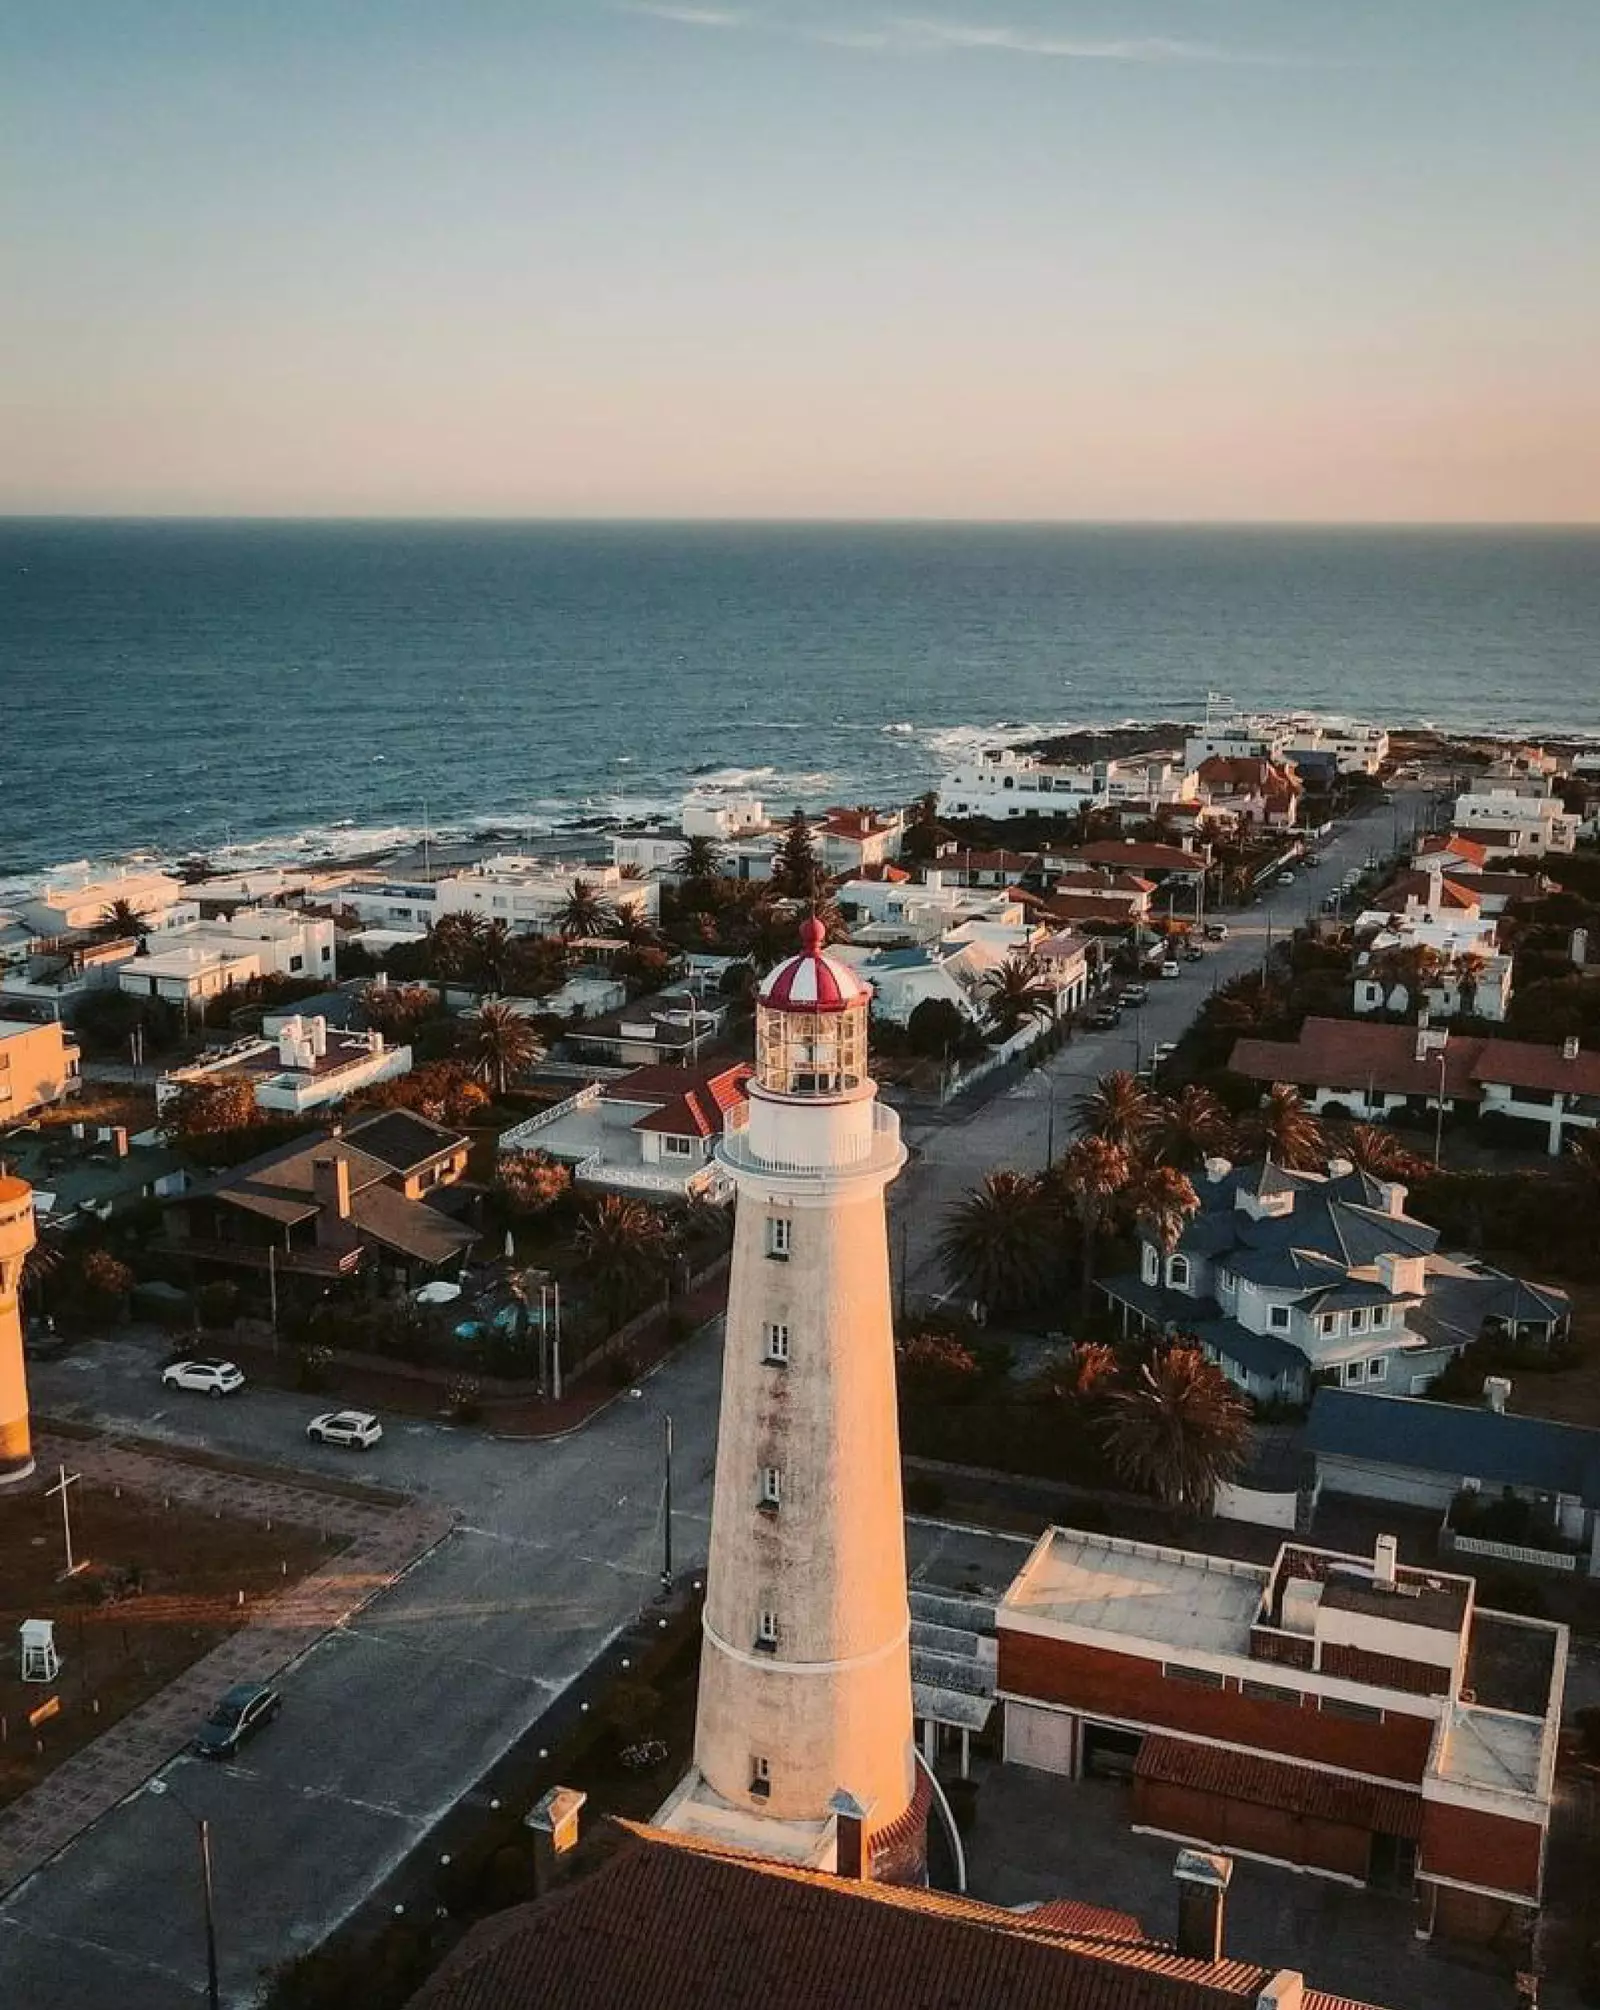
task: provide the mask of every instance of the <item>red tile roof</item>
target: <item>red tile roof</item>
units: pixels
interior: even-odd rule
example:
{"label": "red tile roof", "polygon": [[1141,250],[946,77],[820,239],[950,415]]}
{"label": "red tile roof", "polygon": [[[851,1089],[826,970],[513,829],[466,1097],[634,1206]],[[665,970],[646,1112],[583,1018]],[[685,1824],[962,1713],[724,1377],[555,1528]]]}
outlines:
{"label": "red tile roof", "polygon": [[1421,1796],[1351,1775],[1299,1766],[1231,1749],[1176,1738],[1146,1736],[1135,1767],[1135,1778],[1278,1809],[1292,1814],[1413,1839],[1420,1839],[1422,1808]]}
{"label": "red tile roof", "polygon": [[1066,857],[1100,865],[1132,867],[1136,870],[1156,870],[1198,872],[1205,868],[1204,854],[1175,846],[1133,839],[1095,841],[1084,846]]}
{"label": "red tile roof", "polygon": [[[1403,873],[1367,900],[1367,907],[1372,910],[1401,911],[1411,899],[1426,906],[1432,898],[1433,878],[1427,871],[1417,870]],[[1473,910],[1479,901],[1468,885],[1448,877],[1440,877],[1440,904],[1443,909]]]}
{"label": "red tile roof", "polygon": [[746,1100],[744,1085],[754,1072],[748,1064],[741,1062],[717,1070],[698,1073],[667,1066],[644,1067],[605,1086],[603,1100],[627,1103],[657,1102],[659,1106],[633,1124],[632,1129],[681,1136],[713,1137],[722,1134],[727,1114]]}
{"label": "red tile roof", "polygon": [[832,808],[825,812],[822,821],[824,831],[829,835],[856,841],[882,834],[893,827],[893,820],[875,811]]}
{"label": "red tile roof", "polygon": [[[1251,2010],[1276,1971],[1239,1960],[1211,1964],[1179,1956],[1163,1943],[1129,1937],[1130,1917],[1087,1908],[1082,1925],[1019,1913],[929,1890],[852,1881],[620,1822],[628,1841],[598,1869],[550,1898],[494,1917],[470,1933],[416,1998],[410,2010],[636,2010],[827,2010],[974,2010]],[[1307,1991],[1308,2010],[1346,2010],[1342,2000]]]}
{"label": "red tile roof", "polygon": [[[1228,1065],[1235,1072],[1257,1081],[1295,1083],[1327,1088],[1372,1089],[1389,1094],[1433,1097],[1440,1086],[1439,1052],[1416,1059],[1417,1028],[1358,1020],[1307,1018],[1295,1043],[1245,1038],[1235,1043]],[[1586,1095],[1600,1095],[1600,1052],[1581,1049],[1572,1060],[1565,1059],[1562,1047],[1450,1033],[1445,1046],[1444,1089],[1447,1098],[1479,1101],[1479,1084],[1492,1083],[1543,1091],[1560,1089]]]}
{"label": "red tile roof", "polygon": [[1419,849],[1419,856],[1446,854],[1462,861],[1482,866],[1487,863],[1487,851],[1483,845],[1465,837],[1453,834],[1449,836],[1437,835],[1425,838]]}
{"label": "red tile roof", "polygon": [[1564,1091],[1586,1095],[1600,1095],[1600,1052],[1580,1047],[1573,1059],[1566,1059],[1563,1047],[1526,1042],[1491,1039],[1481,1042],[1481,1051],[1473,1066],[1473,1079],[1480,1083],[1504,1084],[1544,1092]]}

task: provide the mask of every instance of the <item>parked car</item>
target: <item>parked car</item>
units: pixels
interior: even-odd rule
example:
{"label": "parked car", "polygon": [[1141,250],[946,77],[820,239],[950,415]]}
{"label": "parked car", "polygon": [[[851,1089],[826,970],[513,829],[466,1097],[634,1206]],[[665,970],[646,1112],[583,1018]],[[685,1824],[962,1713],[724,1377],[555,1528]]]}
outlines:
{"label": "parked car", "polygon": [[192,1391],[218,1397],[234,1394],[244,1386],[246,1378],[237,1365],[230,1361],[211,1358],[193,1358],[172,1363],[161,1372],[163,1388]]}
{"label": "parked car", "polygon": [[1309,852],[1304,855],[1302,863],[1308,869],[1315,869],[1320,867],[1322,863],[1321,854]]}
{"label": "parked car", "polygon": [[1142,1005],[1148,1001],[1148,987],[1143,984],[1131,984],[1123,987],[1119,993],[1118,1004],[1124,1008]]}
{"label": "parked car", "polygon": [[1151,1062],[1153,1068],[1159,1069],[1177,1051],[1177,1042],[1165,1041],[1156,1044],[1152,1051]]}
{"label": "parked car", "polygon": [[245,1683],[232,1688],[224,1694],[194,1737],[194,1750],[203,1757],[217,1759],[231,1757],[246,1740],[277,1716],[281,1707],[281,1695],[268,1685]]}
{"label": "parked car", "polygon": [[1174,980],[1180,978],[1182,973],[1182,965],[1176,957],[1169,957],[1162,964],[1160,970],[1160,977],[1165,980]]}
{"label": "parked car", "polygon": [[1114,1028],[1120,1023],[1121,1011],[1115,1004],[1107,1004],[1096,1008],[1088,1014],[1084,1024],[1092,1030],[1106,1030]]}
{"label": "parked car", "polygon": [[1213,942],[1222,942],[1228,940],[1229,930],[1225,923],[1218,921],[1210,921],[1205,924],[1203,932],[1206,940]]}
{"label": "parked car", "polygon": [[1194,942],[1190,942],[1185,945],[1183,953],[1184,960],[1193,963],[1204,961],[1204,951],[1200,944]]}
{"label": "parked car", "polygon": [[1293,870],[1286,869],[1278,874],[1276,883],[1281,887],[1291,886],[1295,884],[1296,876]]}
{"label": "parked car", "polygon": [[322,1413],[307,1425],[307,1438],[316,1442],[366,1450],[377,1444],[383,1436],[382,1426],[373,1414],[355,1410]]}

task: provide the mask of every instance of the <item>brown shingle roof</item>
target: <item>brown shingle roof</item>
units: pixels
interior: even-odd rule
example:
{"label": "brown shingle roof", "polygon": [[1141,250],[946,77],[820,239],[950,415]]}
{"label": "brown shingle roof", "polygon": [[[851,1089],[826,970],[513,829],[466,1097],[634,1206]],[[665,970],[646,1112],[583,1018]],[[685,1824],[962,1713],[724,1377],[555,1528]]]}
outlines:
{"label": "brown shingle roof", "polygon": [[[1298,1041],[1285,1043],[1245,1037],[1234,1044],[1228,1067],[1249,1079],[1330,1088],[1365,1089],[1412,1096],[1434,1096],[1441,1082],[1438,1051],[1417,1060],[1415,1027],[1312,1017],[1304,1021]],[[1445,1045],[1444,1092],[1449,1099],[1480,1101],[1479,1084],[1491,1083],[1544,1092],[1559,1090],[1600,1096],[1600,1052],[1582,1049],[1569,1061],[1561,1047],[1451,1033]]]}
{"label": "brown shingle roof", "polygon": [[1144,1739],[1135,1769],[1136,1778],[1274,1808],[1297,1815],[1414,1839],[1420,1838],[1422,1809],[1421,1796],[1346,1774],[1322,1771],[1178,1738],[1151,1736]]}
{"label": "brown shingle roof", "polygon": [[428,1204],[411,1200],[388,1186],[375,1186],[354,1195],[351,1216],[359,1234],[427,1265],[438,1265],[457,1257],[477,1240],[477,1231],[460,1225]]}
{"label": "brown shingle roof", "polygon": [[[1245,1962],[1206,1963],[1180,1957],[1160,1942],[1125,1940],[1097,1907],[1088,1931],[928,1890],[854,1882],[630,1824],[619,1824],[631,1840],[598,1871],[545,1901],[500,1915],[470,1934],[410,2006],[418,2010],[743,2010],[994,2010],[1250,2010],[1274,1971]],[[1307,1994],[1312,2010],[1339,2010],[1339,1999]]]}

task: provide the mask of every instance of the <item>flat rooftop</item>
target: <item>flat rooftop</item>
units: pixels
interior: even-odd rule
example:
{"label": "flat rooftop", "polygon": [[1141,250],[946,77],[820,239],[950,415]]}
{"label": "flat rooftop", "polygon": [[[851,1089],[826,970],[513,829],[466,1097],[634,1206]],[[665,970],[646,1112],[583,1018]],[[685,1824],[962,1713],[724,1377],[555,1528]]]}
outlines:
{"label": "flat rooftop", "polygon": [[1402,1573],[1395,1588],[1383,1588],[1368,1579],[1342,1574],[1331,1574],[1325,1582],[1321,1602],[1324,1608],[1336,1608],[1459,1634],[1466,1615],[1467,1588],[1455,1579],[1431,1582],[1417,1582],[1414,1573]]}
{"label": "flat rooftop", "polygon": [[1456,1784],[1522,1795],[1538,1795],[1541,1790],[1547,1732],[1543,1719],[1459,1704],[1450,1710],[1436,1741],[1429,1774]]}
{"label": "flat rooftop", "polygon": [[1270,1578],[1263,1566],[1055,1527],[1042,1536],[1033,1555],[1001,1603],[1000,1616],[1031,1617],[1087,1631],[1124,1635],[1172,1649],[1190,1648],[1224,1654],[1249,1655],[1249,1634]]}

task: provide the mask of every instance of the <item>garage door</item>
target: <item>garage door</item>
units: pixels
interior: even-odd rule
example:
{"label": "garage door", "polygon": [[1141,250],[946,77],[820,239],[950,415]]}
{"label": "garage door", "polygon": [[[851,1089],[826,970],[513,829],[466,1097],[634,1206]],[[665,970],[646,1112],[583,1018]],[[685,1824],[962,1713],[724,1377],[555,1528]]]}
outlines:
{"label": "garage door", "polygon": [[1418,1473],[1332,1456],[1318,1454],[1317,1468],[1324,1491],[1442,1511],[1449,1506],[1457,1487],[1447,1479],[1432,1473]]}
{"label": "garage door", "polygon": [[1073,1714],[1026,1704],[1008,1701],[1005,1705],[1005,1762],[1063,1774],[1071,1774],[1073,1766],[1073,1732],[1076,1720]]}

